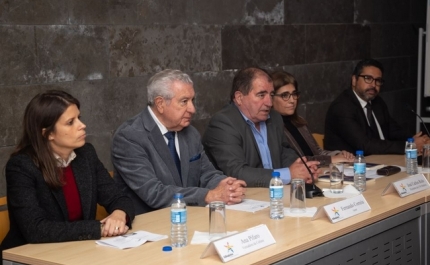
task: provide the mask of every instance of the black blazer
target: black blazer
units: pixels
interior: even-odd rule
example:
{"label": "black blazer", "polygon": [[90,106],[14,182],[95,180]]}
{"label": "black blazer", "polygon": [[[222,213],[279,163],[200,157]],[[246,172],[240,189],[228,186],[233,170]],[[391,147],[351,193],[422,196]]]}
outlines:
{"label": "black blazer", "polygon": [[331,104],[326,115],[325,125],[324,146],[327,150],[345,150],[353,153],[357,150],[363,150],[365,155],[378,154],[404,154],[405,142],[408,137],[405,131],[391,118],[386,105],[382,98],[378,96],[371,102],[373,111],[384,135],[385,140],[381,140],[373,137],[371,129],[367,122],[363,109],[354,93],[352,89],[347,89],[340,94]]}
{"label": "black blazer", "polygon": [[93,146],[87,143],[83,147],[75,149],[76,157],[71,163],[80,197],[83,215],[83,220],[72,222],[68,222],[68,213],[65,198],[61,188],[54,190],[48,187],[44,180],[41,172],[27,154],[19,154],[10,158],[6,166],[7,196],[10,224],[10,229],[2,243],[1,248],[6,249],[30,243],[62,242],[67,241],[99,239],[101,235],[100,222],[95,220],[97,203],[104,206],[109,213],[117,209],[125,211],[129,221],[128,226],[131,227],[131,222],[134,218],[134,210],[131,200],[121,193],[97,156]]}

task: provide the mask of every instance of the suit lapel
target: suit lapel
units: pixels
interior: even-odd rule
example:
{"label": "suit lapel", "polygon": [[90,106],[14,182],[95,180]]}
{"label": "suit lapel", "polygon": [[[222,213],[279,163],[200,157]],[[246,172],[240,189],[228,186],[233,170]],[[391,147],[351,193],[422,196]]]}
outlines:
{"label": "suit lapel", "polygon": [[[252,147],[250,146],[243,146],[243,147],[246,151],[249,147],[249,150],[245,152],[250,156],[250,160],[253,161],[259,161],[262,167],[262,161],[261,154],[256,141],[250,125],[246,122],[237,106],[233,103],[230,103],[230,109],[229,111],[232,115],[232,120],[234,123],[242,126],[242,128],[239,132],[243,132],[244,141],[243,145],[248,145],[248,143],[252,142]],[[254,150],[251,150],[250,148],[254,148]],[[254,156],[257,155],[257,157]]]}
{"label": "suit lapel", "polygon": [[359,111],[359,115],[360,119],[359,122],[360,122],[362,127],[366,128],[366,132],[372,132],[369,130],[371,130],[369,125],[367,121],[367,117],[366,117],[362,106],[354,93],[352,89],[346,91],[348,91],[349,98],[350,96],[352,99],[352,101],[356,106]]}
{"label": "suit lapel", "polygon": [[[172,178],[176,186],[182,186],[181,179],[176,167],[175,163],[173,159],[165,142],[164,136],[161,133],[157,125],[151,116],[147,108],[143,112],[142,120],[143,118],[143,124],[145,128],[149,133],[148,139],[152,144],[161,158],[159,163],[164,163],[167,167],[171,173]],[[182,164],[182,158],[181,161],[181,167],[184,168]],[[182,157],[182,150],[181,152],[181,159]]]}
{"label": "suit lapel", "polygon": [[[385,135],[384,131],[383,124],[385,124],[384,119],[383,109],[382,109],[380,104],[378,104],[376,100],[373,100],[372,103],[372,109],[374,114],[377,121],[377,122],[381,128],[381,131],[382,129],[384,135]],[[378,134],[379,136],[379,133]]]}
{"label": "suit lapel", "polygon": [[68,220],[68,215],[67,206],[62,188],[57,188],[59,189],[50,189],[57,202],[59,205],[63,215],[64,219],[64,220]]}
{"label": "suit lapel", "polygon": [[[189,148],[185,138],[184,135],[183,131],[179,131],[181,132],[178,132],[178,139],[180,150],[180,156],[181,166],[182,178],[183,186],[186,187],[187,185],[189,169],[189,159],[190,157]],[[182,129],[185,130],[186,128]]]}
{"label": "suit lapel", "polygon": [[[266,122],[267,131],[267,135],[268,145],[271,156],[272,164],[272,168],[277,168],[281,167],[280,160],[281,155],[280,155],[279,151],[281,147],[280,147],[278,142],[277,141],[277,137],[276,128],[274,128],[275,124],[272,122],[272,118],[269,118]],[[276,114],[274,114],[272,110],[270,113],[271,117]]]}

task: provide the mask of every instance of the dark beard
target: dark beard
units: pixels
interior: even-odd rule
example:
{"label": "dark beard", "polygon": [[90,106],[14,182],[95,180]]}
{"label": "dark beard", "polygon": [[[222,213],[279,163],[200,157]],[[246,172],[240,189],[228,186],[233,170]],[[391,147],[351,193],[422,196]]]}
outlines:
{"label": "dark beard", "polygon": [[[360,91],[357,93],[362,99],[366,101],[370,101],[374,99],[378,94],[378,90],[377,92],[376,88],[369,88],[364,91],[365,92]],[[367,94],[366,92],[371,91],[369,90],[373,90],[375,94],[372,96]]]}

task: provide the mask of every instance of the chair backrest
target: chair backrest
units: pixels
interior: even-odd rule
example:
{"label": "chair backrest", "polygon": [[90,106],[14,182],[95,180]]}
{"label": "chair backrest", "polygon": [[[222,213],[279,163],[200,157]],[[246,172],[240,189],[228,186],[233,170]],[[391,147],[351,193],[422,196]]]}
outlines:
{"label": "chair backrest", "polygon": [[323,142],[324,136],[323,134],[313,133],[312,135],[316,141],[318,145],[319,145],[321,149],[324,149],[324,145]]}
{"label": "chair backrest", "polygon": [[1,243],[8,232],[10,227],[8,211],[7,206],[7,198],[6,196],[0,198],[0,242]]}
{"label": "chair backrest", "polygon": [[97,205],[96,220],[100,220],[99,221],[103,219],[108,216],[108,214],[104,207],[98,204]]}

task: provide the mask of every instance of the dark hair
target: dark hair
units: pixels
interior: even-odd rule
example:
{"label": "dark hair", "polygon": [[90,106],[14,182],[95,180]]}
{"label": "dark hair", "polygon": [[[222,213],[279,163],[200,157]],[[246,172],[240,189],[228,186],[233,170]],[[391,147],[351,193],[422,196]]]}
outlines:
{"label": "dark hair", "polygon": [[260,75],[262,76],[266,76],[267,77],[267,81],[271,83],[273,81],[272,80],[269,73],[264,69],[257,67],[250,67],[241,70],[235,75],[230,96],[231,101],[233,101],[235,96],[235,92],[238,91],[242,92],[244,95],[248,95],[252,88],[252,83],[255,78]]}
{"label": "dark hair", "polygon": [[29,155],[42,173],[45,181],[50,188],[58,188],[63,186],[62,177],[62,171],[57,165],[57,161],[54,156],[48,140],[51,133],[55,131],[55,124],[68,107],[74,104],[79,108],[80,104],[78,100],[66,92],[57,90],[50,90],[38,94],[30,101],[25,110],[23,122],[23,133],[21,139],[14,152],[11,156],[21,153],[25,153]]}
{"label": "dark hair", "polygon": [[[271,77],[273,81],[274,87],[275,94],[276,93],[278,89],[286,85],[292,84],[295,88],[298,93],[298,83],[294,76],[287,72],[283,71],[277,71],[273,73],[272,72]],[[288,116],[283,116],[289,119],[296,127],[300,127],[305,125],[307,124],[306,120],[301,117],[297,114],[297,105],[295,110],[293,114]],[[297,104],[298,102],[299,98],[298,100],[297,98]]]}
{"label": "dark hair", "polygon": [[353,75],[357,77],[359,75],[362,73],[364,67],[367,67],[372,66],[377,68],[381,71],[382,75],[384,71],[383,65],[378,61],[374,59],[364,59],[357,63],[357,64],[353,72]]}

